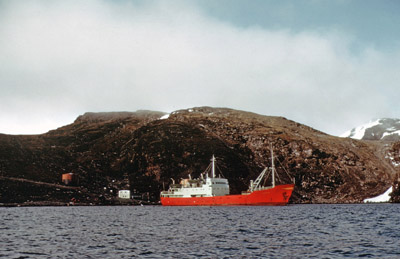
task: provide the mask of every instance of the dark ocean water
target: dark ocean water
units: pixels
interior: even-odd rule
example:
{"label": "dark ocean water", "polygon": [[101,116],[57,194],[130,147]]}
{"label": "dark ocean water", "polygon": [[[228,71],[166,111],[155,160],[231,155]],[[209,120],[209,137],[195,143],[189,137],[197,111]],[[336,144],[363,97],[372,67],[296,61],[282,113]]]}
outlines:
{"label": "dark ocean water", "polygon": [[164,207],[158,206],[130,207],[126,206],[116,207],[38,207],[0,208],[0,257],[9,258],[129,258],[133,257],[146,258],[292,258],[341,258],[345,257],[400,258],[400,205],[390,204],[367,204],[365,205],[293,205],[282,207]]}

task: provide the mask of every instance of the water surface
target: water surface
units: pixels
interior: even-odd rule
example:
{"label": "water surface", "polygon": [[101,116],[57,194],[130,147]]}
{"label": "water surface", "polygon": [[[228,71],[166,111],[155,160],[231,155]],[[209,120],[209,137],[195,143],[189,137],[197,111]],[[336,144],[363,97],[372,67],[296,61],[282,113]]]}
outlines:
{"label": "water surface", "polygon": [[303,258],[307,257],[326,258],[360,257],[383,258],[400,258],[400,205],[392,204],[361,204],[359,205],[292,205],[280,207],[188,207],[134,206],[96,207],[36,207],[0,208],[0,257],[13,258],[129,258],[134,257],[163,258],[167,257],[174,258]]}

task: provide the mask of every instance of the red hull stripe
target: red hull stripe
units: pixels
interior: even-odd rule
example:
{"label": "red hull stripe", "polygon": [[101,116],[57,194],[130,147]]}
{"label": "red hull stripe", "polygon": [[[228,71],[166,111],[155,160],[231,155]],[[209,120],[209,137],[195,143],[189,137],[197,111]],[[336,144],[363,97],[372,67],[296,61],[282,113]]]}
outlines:
{"label": "red hull stripe", "polygon": [[270,189],[262,190],[255,191],[249,194],[241,195],[243,194],[235,195],[218,196],[208,197],[189,197],[185,198],[183,197],[179,198],[161,197],[161,204],[164,206],[224,206],[247,205],[261,206],[270,205],[286,205],[288,202],[294,188],[294,184],[288,184],[286,185],[279,185],[274,187]]}

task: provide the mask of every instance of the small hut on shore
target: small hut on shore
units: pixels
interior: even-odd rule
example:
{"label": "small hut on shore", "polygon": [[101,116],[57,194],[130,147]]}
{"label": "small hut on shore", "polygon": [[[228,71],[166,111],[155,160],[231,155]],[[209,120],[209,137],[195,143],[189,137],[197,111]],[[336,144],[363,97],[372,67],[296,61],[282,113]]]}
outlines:
{"label": "small hut on shore", "polygon": [[62,181],[65,185],[69,185],[73,183],[74,178],[74,174],[72,173],[64,173],[66,174],[62,174]]}
{"label": "small hut on shore", "polygon": [[118,198],[123,199],[128,199],[132,198],[130,196],[130,190],[119,190],[118,194]]}

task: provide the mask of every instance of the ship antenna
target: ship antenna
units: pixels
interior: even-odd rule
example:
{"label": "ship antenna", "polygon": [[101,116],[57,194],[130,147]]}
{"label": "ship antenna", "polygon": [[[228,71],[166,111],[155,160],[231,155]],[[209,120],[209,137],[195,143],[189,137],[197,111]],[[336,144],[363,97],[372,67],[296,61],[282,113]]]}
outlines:
{"label": "ship antenna", "polygon": [[272,144],[270,144],[271,159],[272,167],[271,166],[272,173],[272,187],[275,187],[275,171],[274,160],[274,156],[273,151]]}

